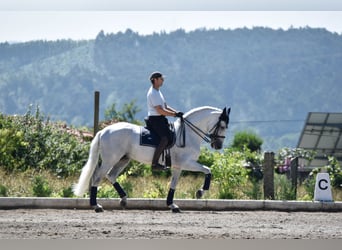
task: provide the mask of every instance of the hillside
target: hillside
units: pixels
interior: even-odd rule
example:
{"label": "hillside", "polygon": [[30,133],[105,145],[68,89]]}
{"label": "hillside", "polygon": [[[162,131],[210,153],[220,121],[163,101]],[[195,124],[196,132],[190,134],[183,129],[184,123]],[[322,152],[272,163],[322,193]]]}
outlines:
{"label": "hillside", "polygon": [[146,92],[149,85],[148,76],[151,71],[159,70],[168,75],[162,90],[169,104],[184,112],[194,107],[208,105],[220,107],[227,105],[232,107],[230,131],[228,137],[232,137],[234,132],[248,128],[257,132],[264,140],[263,149],[272,150],[286,146],[295,147],[307,114],[309,111],[340,112],[342,108],[340,97],[342,86],[342,36],[323,29],[313,29],[308,27],[299,29],[275,30],[264,28],[225,30],[208,30],[202,29],[187,33],[181,29],[171,33],[156,33],[152,35],[142,36],[130,30],[114,34],[105,34],[101,31],[94,40],[80,41],[65,40],[59,41],[36,41],[14,44],[0,43],[0,112],[5,114],[26,113],[29,104],[39,105],[42,112],[48,115],[54,120],[62,120],[73,126],[92,126],[93,116],[93,94],[95,90],[101,91],[101,119],[104,115],[104,110],[114,103],[119,107],[133,100],[141,110],[137,118],[142,120],[146,113]]}

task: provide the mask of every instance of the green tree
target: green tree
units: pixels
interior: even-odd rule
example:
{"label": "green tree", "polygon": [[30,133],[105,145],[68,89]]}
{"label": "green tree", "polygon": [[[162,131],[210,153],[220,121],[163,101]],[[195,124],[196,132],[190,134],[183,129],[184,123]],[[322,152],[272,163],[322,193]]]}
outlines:
{"label": "green tree", "polygon": [[137,107],[136,103],[135,105],[135,100],[134,100],[129,103],[124,104],[121,110],[117,110],[116,105],[115,103],[105,110],[105,120],[109,120],[124,121],[137,124],[141,123],[135,118],[136,115],[141,109]]}
{"label": "green tree", "polygon": [[231,147],[238,150],[242,151],[246,147],[252,152],[256,152],[261,150],[261,147],[263,142],[262,138],[261,138],[253,132],[249,131],[240,131],[242,132],[237,132],[234,136],[233,142]]}

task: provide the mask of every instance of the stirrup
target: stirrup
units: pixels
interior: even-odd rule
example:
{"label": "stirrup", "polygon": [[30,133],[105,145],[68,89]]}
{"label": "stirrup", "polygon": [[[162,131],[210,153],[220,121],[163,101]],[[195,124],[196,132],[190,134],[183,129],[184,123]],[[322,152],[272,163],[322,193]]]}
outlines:
{"label": "stirrup", "polygon": [[152,164],[152,170],[157,171],[164,171],[170,169],[170,167],[165,166],[158,163],[156,164]]}

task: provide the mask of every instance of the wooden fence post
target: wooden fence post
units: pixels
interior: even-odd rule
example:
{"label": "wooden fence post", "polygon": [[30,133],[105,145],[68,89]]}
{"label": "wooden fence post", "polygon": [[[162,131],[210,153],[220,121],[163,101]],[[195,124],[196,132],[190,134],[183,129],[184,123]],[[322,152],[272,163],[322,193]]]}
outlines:
{"label": "wooden fence post", "polygon": [[99,91],[95,91],[94,96],[94,132],[93,130],[94,138],[99,129],[99,103],[100,93]]}
{"label": "wooden fence post", "polygon": [[298,157],[295,158],[291,160],[290,169],[291,178],[292,190],[294,193],[294,200],[298,199],[297,198],[297,183],[298,167]]}
{"label": "wooden fence post", "polygon": [[264,157],[263,169],[264,175],[264,199],[269,199],[274,200],[274,153],[272,152],[265,152]]}

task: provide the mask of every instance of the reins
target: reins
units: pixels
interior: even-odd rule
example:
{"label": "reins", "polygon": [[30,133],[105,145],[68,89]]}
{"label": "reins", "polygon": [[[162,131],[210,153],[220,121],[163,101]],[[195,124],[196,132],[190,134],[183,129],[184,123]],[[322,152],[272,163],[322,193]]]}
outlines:
{"label": "reins", "polygon": [[213,130],[215,130],[215,134],[211,133],[210,134],[206,133],[191,122],[185,118],[181,118],[181,124],[179,136],[181,140],[182,138],[183,140],[179,146],[180,147],[185,147],[185,124],[189,126],[190,129],[194,132],[207,143],[210,143],[212,140],[212,138],[216,139],[217,138],[225,138],[225,136],[219,136],[217,135],[218,127],[220,120],[216,124],[209,132],[210,132]]}

